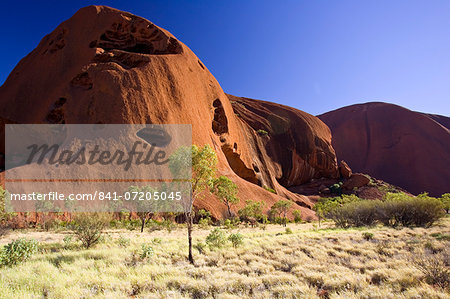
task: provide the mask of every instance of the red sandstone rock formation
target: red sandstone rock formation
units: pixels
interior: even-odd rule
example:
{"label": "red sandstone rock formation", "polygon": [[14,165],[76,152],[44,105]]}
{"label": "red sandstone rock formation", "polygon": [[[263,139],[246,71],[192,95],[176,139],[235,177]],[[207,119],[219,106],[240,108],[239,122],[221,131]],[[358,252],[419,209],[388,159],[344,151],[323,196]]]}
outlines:
{"label": "red sandstone rock formation", "polygon": [[339,164],[339,172],[342,178],[350,178],[352,174],[352,171],[348,165],[343,159]]}
{"label": "red sandstone rock formation", "polygon": [[[285,187],[320,177],[336,177],[338,172],[329,129],[318,118],[295,109],[267,102],[232,97],[225,94],[216,80],[190,49],[165,30],[140,17],[104,6],[90,6],[80,10],[72,17],[58,26],[53,32],[44,37],[34,50],[19,62],[0,89],[0,115],[5,122],[24,123],[82,124],[86,123],[119,124],[135,123],[192,124],[194,144],[210,144],[218,154],[220,173],[229,177],[239,186],[240,206],[248,199],[266,201],[266,210],[275,202],[284,198],[290,198],[299,204],[305,217],[312,216],[313,212],[308,209],[312,204],[308,198],[288,191]],[[212,212],[214,217],[221,218],[226,212],[225,206],[211,196],[197,203],[197,208],[206,208]],[[277,194],[266,191],[263,186],[275,189]],[[232,106],[229,98],[243,106]],[[259,129],[268,131],[268,136],[258,133]]]}
{"label": "red sandstone rock formation", "polygon": [[363,174],[359,173],[353,173],[349,178],[349,179],[345,181],[342,187],[343,188],[347,190],[352,190],[355,188],[359,188],[368,185],[370,181],[370,178],[367,176]]}
{"label": "red sandstone rock formation", "polygon": [[399,106],[385,103],[365,103],[342,108],[317,116],[330,127],[333,137],[332,144],[336,151],[338,158],[346,160],[354,171],[365,173],[405,189],[412,193],[417,194],[425,191],[437,196],[450,191],[450,132],[448,128],[450,121],[448,117],[415,112]]}

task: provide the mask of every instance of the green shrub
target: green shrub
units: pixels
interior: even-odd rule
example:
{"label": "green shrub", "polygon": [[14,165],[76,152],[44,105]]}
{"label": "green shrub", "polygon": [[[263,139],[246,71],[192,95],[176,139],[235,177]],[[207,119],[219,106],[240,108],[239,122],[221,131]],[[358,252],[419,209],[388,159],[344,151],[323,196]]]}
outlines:
{"label": "green shrub", "polygon": [[199,217],[202,219],[211,219],[211,212],[204,209],[200,209],[198,212]]}
{"label": "green shrub", "polygon": [[282,225],[284,223],[282,218],[277,216],[274,210],[270,209],[272,210],[269,210],[269,215],[270,223],[275,224],[280,224]]}
{"label": "green shrub", "polygon": [[210,222],[211,220],[207,218],[203,218],[199,220],[198,224],[200,228],[205,229],[209,227],[211,223]]}
{"label": "green shrub", "polygon": [[263,202],[259,202],[248,200],[247,200],[244,208],[239,210],[238,212],[239,218],[240,216],[241,221],[255,222],[258,220],[264,220],[262,209],[264,205],[264,203]]}
{"label": "green shrub", "polygon": [[265,184],[263,187],[265,190],[275,194],[277,194],[275,190],[271,188],[266,186]]}
{"label": "green shrub", "polygon": [[142,224],[140,219],[130,219],[132,220],[127,220],[126,225],[126,229],[132,231],[140,229]]}
{"label": "green shrub", "polygon": [[285,230],[285,234],[292,234],[293,233],[291,229],[292,228],[286,228]]}
{"label": "green shrub", "polygon": [[134,249],[132,252],[131,257],[130,259],[126,261],[127,266],[129,266],[134,267],[148,259],[153,256],[154,252],[152,247],[151,246],[146,244],[142,244],[140,250]]}
{"label": "green shrub", "polygon": [[267,215],[263,215],[263,214],[257,217],[257,219],[263,224],[270,224],[270,222]]}
{"label": "green shrub", "polygon": [[57,228],[60,226],[60,222],[62,222],[58,219],[52,217],[56,217],[55,216],[49,213],[42,213],[42,217],[40,227],[41,225],[41,228],[47,232],[48,232]]}
{"label": "green shrub", "polygon": [[148,226],[150,232],[161,230],[164,228],[162,226],[158,221],[151,219],[148,222],[147,226]]}
{"label": "green shrub", "polygon": [[226,219],[225,221],[224,219],[223,225],[224,225],[226,229],[233,229],[234,226],[231,220],[230,219]]}
{"label": "green shrub", "polygon": [[426,194],[422,194],[416,197],[409,196],[403,193],[387,193],[384,201],[374,200],[361,200],[356,197],[342,195],[342,200],[336,199],[321,200],[316,204],[314,208],[319,216],[324,215],[334,221],[337,226],[344,228],[354,226],[369,226],[373,225],[378,221],[387,226],[395,227],[401,225],[406,227],[413,226],[429,227],[444,215],[442,203],[436,198],[430,197]]}
{"label": "green shrub", "polygon": [[353,201],[337,207],[333,208],[328,212],[327,217],[333,220],[337,226],[344,228],[354,226],[369,226],[374,225],[376,219],[376,215],[377,207],[381,201],[373,200],[361,200],[359,201]]}
{"label": "green shrub", "polygon": [[15,240],[8,244],[4,246],[0,253],[0,266],[7,266],[9,267],[23,262],[30,258],[33,254],[37,252],[38,248],[38,243],[36,240],[21,238],[16,240]]}
{"label": "green shrub", "polygon": [[271,217],[275,216],[274,219],[276,221],[285,226],[286,226],[288,220],[287,218],[287,214],[290,208],[293,204],[293,202],[289,200],[280,200],[273,204],[269,213],[273,216]]}
{"label": "green shrub", "polygon": [[77,248],[78,246],[74,240],[74,236],[72,235],[68,235],[63,238],[63,248],[67,250],[73,250]]}
{"label": "green shrub", "polygon": [[105,215],[101,213],[80,213],[75,217],[73,225],[70,226],[72,230],[76,236],[82,243],[83,247],[87,249],[97,244],[101,241],[102,233],[105,227],[108,222]]}
{"label": "green shrub", "polygon": [[125,248],[129,246],[131,242],[130,239],[126,238],[122,236],[120,236],[117,241],[118,245],[121,247],[125,247]]}
{"label": "green shrub", "polygon": [[[320,198],[316,204],[314,205],[313,209],[316,213],[316,214],[319,218],[319,226],[320,224],[320,220],[323,218],[330,218],[330,212],[335,209],[345,204],[356,201],[360,201],[360,200],[357,196],[353,195],[340,195],[342,196],[334,197],[325,197]],[[311,217],[309,215],[306,220],[309,222],[311,221]]]}
{"label": "green shrub", "polygon": [[164,227],[168,232],[169,233],[171,233],[176,227],[176,225],[174,224],[172,220],[168,219],[164,220],[161,224],[163,228]]}
{"label": "green shrub", "polygon": [[444,193],[446,194],[442,194],[442,195],[439,199],[443,205],[443,207],[446,213],[449,213],[450,207],[450,193]]}
{"label": "green shrub", "polygon": [[374,238],[374,234],[369,232],[363,232],[363,234],[362,234],[364,239],[367,241],[372,240]]}
{"label": "green shrub", "polygon": [[299,210],[295,210],[293,211],[294,221],[296,223],[301,223],[302,221],[301,215],[301,211]]}
{"label": "green shrub", "polygon": [[162,243],[162,239],[160,238],[153,238],[152,243],[155,244],[161,244]]}
{"label": "green shrub", "polygon": [[63,240],[63,241],[65,245],[70,245],[73,241],[73,235],[68,235],[64,237]]}
{"label": "green shrub", "polygon": [[140,257],[142,260],[150,257],[153,256],[154,252],[152,247],[150,246],[152,245],[142,244],[141,247]]}
{"label": "green shrub", "polygon": [[260,130],[257,130],[258,135],[263,136],[267,136],[268,134],[268,132],[262,129],[258,129]]}
{"label": "green shrub", "polygon": [[236,248],[242,245],[243,243],[243,235],[239,233],[234,233],[236,234],[230,234],[228,238],[228,240],[230,240],[234,248]]}
{"label": "green shrub", "polygon": [[210,249],[219,248],[223,247],[226,243],[226,239],[227,240],[223,231],[219,228],[214,228],[206,238],[206,242],[208,245]]}
{"label": "green shrub", "polygon": [[442,233],[434,233],[430,235],[435,238],[437,239],[435,240],[450,241],[450,234]]}
{"label": "green shrub", "polygon": [[403,193],[387,193],[384,202],[379,205],[377,212],[377,218],[385,225],[395,227],[399,225],[407,226],[415,226],[428,227],[435,223],[439,219],[444,216],[443,204],[437,199],[424,194],[422,194],[416,197],[409,196]]}
{"label": "green shrub", "polygon": [[341,182],[334,184],[329,187],[330,192],[333,194],[341,195],[342,193],[342,189],[343,183]]}
{"label": "green shrub", "polygon": [[354,209],[352,214],[351,221],[352,226],[371,226],[375,224],[376,218],[376,209],[380,202],[376,200],[363,200],[361,201],[355,201],[347,204]]}

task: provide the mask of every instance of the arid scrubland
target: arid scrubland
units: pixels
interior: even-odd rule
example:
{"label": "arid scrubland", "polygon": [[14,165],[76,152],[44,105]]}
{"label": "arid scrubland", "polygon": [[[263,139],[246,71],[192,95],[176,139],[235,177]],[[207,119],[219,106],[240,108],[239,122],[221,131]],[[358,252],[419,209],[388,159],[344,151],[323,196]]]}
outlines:
{"label": "arid scrubland", "polygon": [[[230,230],[223,229],[226,236],[239,231],[244,237],[242,245],[235,249],[229,241],[220,249],[194,247],[195,265],[188,263],[186,254],[187,248],[184,229],[176,229],[170,233],[166,231],[143,232],[120,230],[108,231],[100,244],[86,251],[66,232],[57,233],[29,232],[29,236],[40,240],[39,251],[27,261],[16,266],[0,268],[0,298],[124,298],[128,297],[139,298],[320,298],[448,298],[449,253],[450,219],[446,218],[431,228],[405,228],[395,229],[378,226],[373,228],[337,229],[326,223],[321,230],[311,224],[290,224],[291,233],[279,225],[269,225],[264,229],[243,227]],[[194,244],[203,243],[211,229],[195,230]],[[1,241],[3,245],[19,236],[12,233]]]}

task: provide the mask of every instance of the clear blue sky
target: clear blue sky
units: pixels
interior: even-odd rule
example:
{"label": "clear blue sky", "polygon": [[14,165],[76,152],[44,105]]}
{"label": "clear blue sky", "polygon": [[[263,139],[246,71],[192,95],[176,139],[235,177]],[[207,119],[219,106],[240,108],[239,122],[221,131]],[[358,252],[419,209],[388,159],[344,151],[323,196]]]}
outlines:
{"label": "clear blue sky", "polygon": [[313,114],[318,114],[351,104],[372,101],[383,101],[398,104],[414,110],[450,116],[450,1],[426,0],[383,0],[371,1],[367,0],[249,1],[87,1],[6,1],[2,3],[2,15],[0,22],[2,41],[0,67],[1,85],[18,61],[35,47],[43,36],[53,30],[58,24],[72,15],[81,7],[93,4],[104,4],[142,16],[168,30],[190,47],[207,66],[226,92],[236,95],[269,100],[292,106]]}

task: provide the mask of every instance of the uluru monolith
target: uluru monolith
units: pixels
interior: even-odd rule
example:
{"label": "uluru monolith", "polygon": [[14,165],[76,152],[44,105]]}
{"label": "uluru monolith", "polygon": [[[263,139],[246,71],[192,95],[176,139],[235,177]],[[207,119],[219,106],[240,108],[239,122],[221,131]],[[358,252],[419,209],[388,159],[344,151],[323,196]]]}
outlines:
{"label": "uluru monolith", "polygon": [[[242,207],[245,199],[264,200],[268,209],[277,200],[288,198],[298,202],[305,216],[314,215],[309,209],[312,205],[308,198],[288,191],[286,187],[320,177],[336,177],[338,173],[335,153],[331,145],[331,133],[327,126],[316,117],[289,107],[226,95],[219,84],[198,57],[185,45],[168,32],[143,18],[105,6],[90,6],[82,9],[43,38],[34,50],[19,62],[0,89],[0,115],[3,123],[102,124],[192,124],[193,143],[200,145],[211,144],[219,157],[219,173],[231,178],[239,187]],[[215,198],[208,197],[198,203],[198,208],[208,208],[217,219],[225,215],[226,207]],[[274,189],[277,194],[266,191],[264,187]],[[241,106],[233,108],[232,101]]]}

